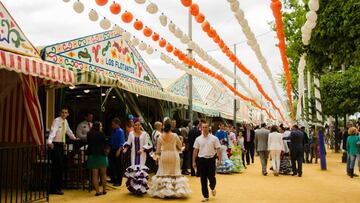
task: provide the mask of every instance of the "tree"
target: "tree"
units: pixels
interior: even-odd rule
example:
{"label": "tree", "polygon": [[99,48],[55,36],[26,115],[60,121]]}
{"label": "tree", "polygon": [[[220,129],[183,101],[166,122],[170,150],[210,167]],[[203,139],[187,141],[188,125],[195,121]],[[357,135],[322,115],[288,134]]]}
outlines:
{"label": "tree", "polygon": [[340,115],[349,114],[353,114],[360,111],[360,83],[358,82],[360,78],[360,67],[352,67],[347,70],[343,73],[341,72],[329,73],[325,75],[321,78],[321,94],[322,98],[323,112],[327,115],[335,116]]}
{"label": "tree", "polygon": [[318,15],[317,24],[311,35],[310,45],[305,49],[308,55],[307,60],[313,71],[319,73],[323,73],[340,70],[342,65],[347,68],[353,66],[360,66],[360,4],[358,0],[349,0],[345,1],[341,0],[320,0],[320,7],[317,13]]}

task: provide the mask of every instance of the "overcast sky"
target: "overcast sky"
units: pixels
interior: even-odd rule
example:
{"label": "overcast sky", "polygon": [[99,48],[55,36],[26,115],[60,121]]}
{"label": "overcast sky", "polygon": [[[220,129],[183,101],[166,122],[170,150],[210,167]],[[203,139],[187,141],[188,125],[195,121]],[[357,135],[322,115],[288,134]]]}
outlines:
{"label": "overcast sky", "polygon": [[[116,23],[125,29],[128,30],[140,39],[144,39],[143,35],[138,32],[130,25],[124,24],[119,17],[111,14],[108,8],[112,0],[104,7],[100,7],[95,4],[95,0],[81,0],[85,6],[85,11],[79,15],[72,9],[74,0],[66,3],[61,0],[2,0],[3,3],[17,22],[31,42],[36,46],[48,45],[104,31],[100,27],[98,22],[93,22],[88,19],[88,12],[92,8],[98,11],[98,13],[110,19],[112,23]],[[229,47],[234,43],[243,42],[237,45],[237,56],[247,68],[251,70],[258,79],[264,88],[275,101],[279,105],[271,88],[270,83],[250,47],[244,42],[245,38],[238,23],[231,10],[227,0],[193,0],[193,2],[198,3],[201,11],[205,14],[206,18],[224,40]],[[244,11],[250,27],[256,36],[260,35],[257,40],[273,74],[278,79],[279,75],[282,71],[282,65],[279,50],[276,46],[277,40],[275,32],[272,32],[268,23],[274,19],[270,7],[270,0],[240,0],[240,6]],[[187,48],[165,28],[160,25],[158,18],[159,14],[152,15],[146,12],[146,5],[137,4],[134,0],[115,1],[121,4],[122,11],[127,10],[132,12],[136,18],[142,20],[145,25],[149,25],[155,31],[170,41],[177,47],[184,51]],[[158,5],[160,12],[162,12],[186,33],[188,30],[188,20],[187,11],[182,5],[180,0],[151,0]],[[219,50],[217,45],[201,30],[201,25],[193,21],[193,40],[200,45],[205,50],[209,50],[212,56],[228,68],[233,70],[233,66],[224,54]],[[184,73],[166,64],[159,59],[159,54],[148,55],[144,52],[140,52],[147,63],[157,77],[161,80],[161,78],[179,78]],[[248,85],[248,78],[237,69],[237,72]],[[255,92],[260,94],[251,82],[250,86]],[[150,43],[155,49],[156,45],[149,40],[143,40]],[[278,85],[278,90],[283,94],[282,88]],[[211,65],[206,64],[208,68]]]}

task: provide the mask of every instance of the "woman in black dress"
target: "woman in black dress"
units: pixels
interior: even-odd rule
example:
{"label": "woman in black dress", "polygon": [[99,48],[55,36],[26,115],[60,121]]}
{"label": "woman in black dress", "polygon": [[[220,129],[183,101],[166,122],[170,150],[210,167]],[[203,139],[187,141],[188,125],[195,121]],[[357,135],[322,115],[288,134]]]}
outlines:
{"label": "woman in black dress", "polygon": [[[91,129],[87,134],[88,148],[87,150],[88,154],[87,167],[92,170],[92,178],[93,184],[96,190],[96,196],[103,195],[101,194],[106,194],[106,169],[108,165],[108,159],[106,154],[104,150],[105,148],[105,136],[103,132],[102,131],[102,125],[100,122],[96,121],[93,125]],[[103,190],[101,193],[99,190],[99,172],[100,170],[100,175],[101,183]]]}

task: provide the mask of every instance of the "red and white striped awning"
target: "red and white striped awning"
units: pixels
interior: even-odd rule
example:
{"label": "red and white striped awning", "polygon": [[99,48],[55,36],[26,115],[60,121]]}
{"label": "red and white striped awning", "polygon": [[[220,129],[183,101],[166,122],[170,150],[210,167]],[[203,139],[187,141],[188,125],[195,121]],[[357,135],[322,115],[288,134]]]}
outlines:
{"label": "red and white striped awning", "polygon": [[0,49],[0,69],[5,69],[11,71],[44,79],[45,80],[49,80],[56,83],[60,83],[66,85],[74,85],[75,80],[73,71],[51,63],[42,61],[42,60],[33,57],[29,57],[1,50]]}

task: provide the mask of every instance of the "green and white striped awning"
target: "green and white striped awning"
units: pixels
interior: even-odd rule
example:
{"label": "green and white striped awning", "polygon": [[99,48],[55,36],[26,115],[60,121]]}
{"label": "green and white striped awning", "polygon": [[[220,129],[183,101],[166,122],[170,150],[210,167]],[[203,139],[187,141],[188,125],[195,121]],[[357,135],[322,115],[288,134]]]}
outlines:
{"label": "green and white striped awning", "polygon": [[147,97],[162,100],[188,105],[188,100],[186,97],[178,96],[170,92],[155,88],[151,88],[146,86],[142,86],[134,83],[132,83],[115,78],[110,77],[97,72],[80,70],[75,70],[75,85],[79,85],[83,84],[90,85],[97,85],[111,87],[115,87],[126,90],[133,93]]}

